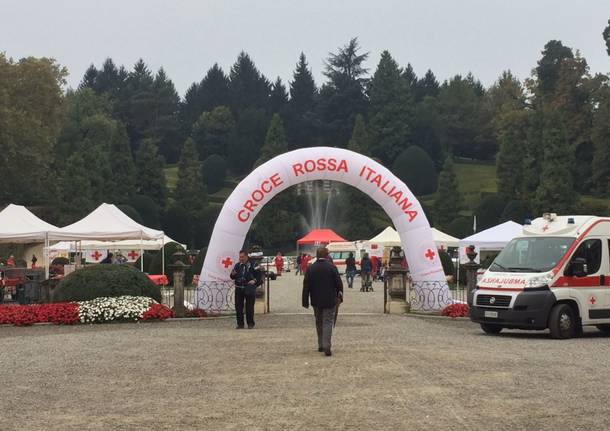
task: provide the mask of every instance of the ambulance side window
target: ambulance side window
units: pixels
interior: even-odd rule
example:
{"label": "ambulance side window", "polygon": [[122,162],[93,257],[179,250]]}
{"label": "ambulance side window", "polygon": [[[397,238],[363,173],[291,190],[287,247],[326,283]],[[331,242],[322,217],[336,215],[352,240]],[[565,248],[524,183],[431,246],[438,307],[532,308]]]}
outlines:
{"label": "ambulance side window", "polygon": [[587,263],[587,275],[596,274],[599,270],[601,266],[602,254],[602,243],[600,239],[590,239],[583,242],[578,248],[572,257],[572,259],[577,258],[584,258]]}

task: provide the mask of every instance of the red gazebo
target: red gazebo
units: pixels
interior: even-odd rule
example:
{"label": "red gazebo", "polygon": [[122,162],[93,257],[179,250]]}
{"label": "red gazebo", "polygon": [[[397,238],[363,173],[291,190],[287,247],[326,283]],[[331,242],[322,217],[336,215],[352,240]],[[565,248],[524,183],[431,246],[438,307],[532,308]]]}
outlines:
{"label": "red gazebo", "polygon": [[306,235],[297,241],[297,245],[301,246],[304,245],[326,245],[332,242],[341,242],[348,241],[330,229],[314,229]]}

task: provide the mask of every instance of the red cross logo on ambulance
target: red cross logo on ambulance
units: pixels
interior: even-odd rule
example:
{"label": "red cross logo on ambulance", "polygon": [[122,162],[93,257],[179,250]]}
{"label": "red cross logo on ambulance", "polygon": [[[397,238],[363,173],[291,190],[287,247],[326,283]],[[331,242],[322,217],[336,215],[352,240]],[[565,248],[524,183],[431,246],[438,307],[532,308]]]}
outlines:
{"label": "red cross logo on ambulance", "polygon": [[596,297],[594,296],[596,295],[591,295],[589,299],[590,304],[594,307],[597,301]]}

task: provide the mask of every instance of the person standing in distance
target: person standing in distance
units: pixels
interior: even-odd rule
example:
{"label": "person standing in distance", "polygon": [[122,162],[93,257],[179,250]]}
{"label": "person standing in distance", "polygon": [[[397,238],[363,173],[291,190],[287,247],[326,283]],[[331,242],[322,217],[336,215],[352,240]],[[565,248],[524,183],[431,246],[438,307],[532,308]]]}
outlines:
{"label": "person standing in distance", "polygon": [[348,288],[353,288],[353,281],[357,271],[356,264],[356,260],[355,260],[353,252],[350,252],[348,257],[345,262],[346,264],[346,279],[348,284]]}
{"label": "person standing in distance", "polygon": [[313,307],[314,311],[318,341],[318,352],[324,352],[326,356],[331,356],[331,342],[332,330],[337,309],[337,305],[341,303],[343,298],[343,285],[337,269],[328,259],[328,249],[324,248],[319,248],[316,254],[317,260],[306,270],[303,283],[302,300],[302,304],[304,308],[309,308],[310,300]]}
{"label": "person standing in distance", "polygon": [[361,274],[360,272],[361,280],[361,287],[360,291],[368,291],[371,286],[372,282],[371,283],[372,264],[371,260],[366,252],[361,259]]}
{"label": "person standing in distance", "polygon": [[244,329],[244,301],[245,303],[245,312],[248,329],[253,329],[255,325],[254,318],[254,309],[256,289],[256,271],[252,263],[249,259],[248,253],[244,250],[240,250],[239,255],[239,260],[233,268],[230,274],[230,278],[235,280],[235,298],[236,316],[237,324],[236,329]]}

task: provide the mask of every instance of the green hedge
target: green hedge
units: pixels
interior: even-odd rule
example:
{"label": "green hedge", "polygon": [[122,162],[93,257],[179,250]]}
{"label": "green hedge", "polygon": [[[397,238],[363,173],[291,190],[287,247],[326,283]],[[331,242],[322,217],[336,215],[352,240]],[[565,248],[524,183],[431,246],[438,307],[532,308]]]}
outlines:
{"label": "green hedge", "polygon": [[72,301],[81,301],[94,299],[98,297],[116,297],[124,295],[143,296],[152,298],[159,302],[161,301],[161,293],[160,288],[150,281],[146,275],[138,270],[126,265],[98,264],[82,268],[66,276],[59,284],[52,295],[55,302]]}

